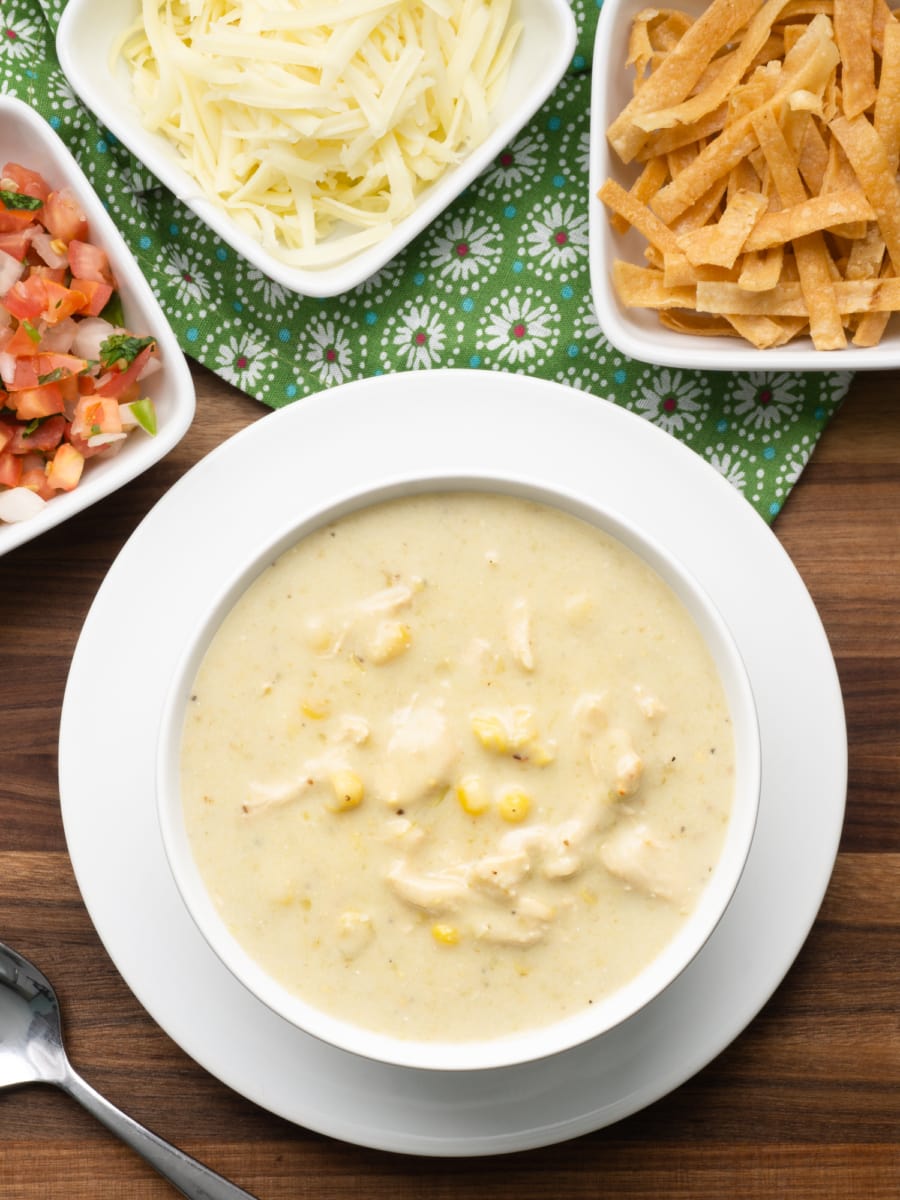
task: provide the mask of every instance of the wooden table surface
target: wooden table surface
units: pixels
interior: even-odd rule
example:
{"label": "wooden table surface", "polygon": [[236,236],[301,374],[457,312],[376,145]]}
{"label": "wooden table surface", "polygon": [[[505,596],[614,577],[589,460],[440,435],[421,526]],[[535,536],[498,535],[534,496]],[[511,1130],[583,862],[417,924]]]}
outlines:
{"label": "wooden table surface", "polygon": [[[897,1199],[900,1195],[900,373],[859,376],[774,527],[816,601],[830,639],[845,696],[851,755],[847,817],[836,868],[818,920],[788,977],[743,1035],[703,1071],[671,1095],[615,1126],[560,1146],[495,1158],[447,1161],[403,1157],[342,1144],[277,1119],[226,1088],[191,1061],[141,1008],[106,955],[79,897],[66,849],[58,804],[56,751],[59,716],[69,663],[89,604],[120,546],[153,503],[186,469],[232,432],[265,415],[262,407],[197,367],[198,413],[188,437],[161,464],[97,507],[0,559],[0,937],[44,968],[61,995],[70,1058],[95,1087],[138,1119],[264,1200],[475,1197],[502,1200],[549,1197],[649,1200]],[[0,1094],[0,1200],[162,1200],[177,1193],[64,1095],[46,1086]]]}

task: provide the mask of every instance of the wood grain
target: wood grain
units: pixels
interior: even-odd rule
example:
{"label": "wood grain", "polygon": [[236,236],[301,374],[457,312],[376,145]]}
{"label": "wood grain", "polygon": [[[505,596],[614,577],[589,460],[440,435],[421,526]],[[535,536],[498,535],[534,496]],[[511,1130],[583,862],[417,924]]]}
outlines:
{"label": "wood grain", "polygon": [[[774,526],[810,590],[830,639],[843,689],[849,734],[850,776],[846,822],[832,882],[812,932],[780,988],[749,1028],[707,1068],[671,1095],[618,1125],[558,1147],[491,1159],[423,1160],[343,1145],[277,1119],[224,1087],[192,1062],[145,1014],[106,956],[81,902],[66,850],[57,797],[56,739],[68,665],[92,597],[120,547],[158,497],[221,440],[266,414],[263,408],[197,367],[198,415],[188,436],[163,462],[95,508],[0,560],[0,937],[35,959],[53,979],[62,998],[70,1057],[90,1082],[136,1117],[265,1200],[348,1200],[361,1194],[376,1200],[551,1197],[692,1200],[808,1200],[898,1200],[900,1191],[900,536],[900,373],[860,375]],[[0,1093],[0,1200],[163,1200],[174,1191],[63,1095],[48,1087]],[[761,602],[760,620],[778,620]]]}

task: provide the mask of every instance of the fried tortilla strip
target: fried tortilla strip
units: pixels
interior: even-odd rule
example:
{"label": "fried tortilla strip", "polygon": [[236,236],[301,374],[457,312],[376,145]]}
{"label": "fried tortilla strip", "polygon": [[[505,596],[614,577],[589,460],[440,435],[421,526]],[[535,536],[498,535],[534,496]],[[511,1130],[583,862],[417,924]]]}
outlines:
{"label": "fried tortilla strip", "polygon": [[759,349],[768,349],[788,343],[807,323],[805,318],[787,318],[773,319],[767,316],[745,316],[730,314],[725,318],[737,334]]}
{"label": "fried tortilla strip", "polygon": [[723,318],[714,317],[704,314],[698,314],[684,310],[663,310],[658,313],[659,322],[665,327],[681,333],[688,333],[695,336],[718,337],[734,337],[734,331],[729,322]]}
{"label": "fried tortilla strip", "polygon": [[900,158],[900,21],[893,20],[885,27],[879,86],[874,109],[874,126],[884,145],[886,155],[891,169],[896,172]]}
{"label": "fried tortilla strip", "polygon": [[[629,190],[630,196],[637,202],[645,204],[659,191],[668,177],[668,166],[664,159],[656,158],[647,162],[641,174]],[[611,223],[618,232],[625,233],[629,227],[629,222],[617,214],[612,214]]]}
{"label": "fried tortilla strip", "polygon": [[[883,310],[866,312],[862,315],[852,338],[853,344],[860,347],[870,347],[879,345],[892,312],[888,308]],[[890,266],[889,262],[884,262],[880,274],[885,278],[890,277]]]}
{"label": "fried tortilla strip", "polygon": [[817,122],[809,121],[806,126],[799,154],[798,167],[805,184],[812,195],[818,195],[822,190],[829,156],[828,149]]}
{"label": "fried tortilla strip", "polygon": [[[817,349],[836,349],[846,347],[846,339],[833,288],[833,265],[822,233],[815,232],[794,240],[793,245],[800,276],[800,283],[808,305],[811,338]],[[788,207],[804,202],[807,197],[796,163],[792,160],[789,149],[770,107],[751,117],[771,174],[773,183],[783,204]]]}
{"label": "fried tortilla strip", "polygon": [[784,245],[776,245],[762,252],[748,252],[744,256],[738,281],[740,287],[751,292],[766,292],[774,288],[781,280],[784,258]]}
{"label": "fried tortilla strip", "polygon": [[750,21],[738,46],[728,55],[710,83],[680,103],[653,111],[635,113],[634,124],[648,133],[677,125],[689,125],[695,123],[722,104],[740,81],[768,40],[772,27],[788,0],[768,0]]}
{"label": "fried tortilla strip", "polygon": [[[717,315],[764,316],[775,317],[805,317],[811,315],[802,283],[782,282],[773,292],[762,294],[748,293],[735,283],[725,282],[700,281],[696,286],[694,307],[696,311]],[[873,312],[900,312],[900,278],[892,276],[882,279],[853,281],[841,280],[833,284],[834,297],[840,312],[845,315]]]}
{"label": "fried tortilla strip", "polygon": [[650,209],[612,179],[608,179],[598,191],[598,197],[613,213],[619,216],[642,234],[647,241],[664,255],[681,255],[678,239],[671,229],[660,221]]}
{"label": "fried tortilla strip", "polygon": [[832,16],[834,11],[834,0],[790,0],[781,16],[783,20],[793,20],[799,17],[810,17],[820,14]]}
{"label": "fried tortilla strip", "polygon": [[861,191],[854,188],[810,198],[775,213],[767,213],[761,217],[746,240],[743,248],[747,251],[757,251],[780,245],[811,233],[831,229],[851,221],[874,221],[874,211]]}
{"label": "fried tortilla strip", "polygon": [[873,12],[873,48],[879,57],[884,57],[884,36],[885,30],[896,18],[886,0],[875,0]]}
{"label": "fried tortilla strip", "polygon": [[[720,135],[708,144],[691,164],[658,193],[650,205],[663,221],[670,224],[717,180],[732,170],[741,159],[750,156],[757,147],[757,136],[752,123],[758,109],[728,125]],[[817,91],[823,87],[839,61],[838,51],[831,37],[831,24],[825,16],[816,16],[786,59],[775,94],[766,107],[771,108],[797,89]]]}
{"label": "fried tortilla strip", "polygon": [[875,213],[879,228],[895,271],[900,272],[900,190],[895,171],[892,172],[883,141],[873,126],[863,114],[850,120],[838,116],[830,125],[831,130],[840,143]]}
{"label": "fried tortilla strip", "polygon": [[714,56],[752,17],[758,5],[758,0],[714,0],[703,14],[691,25],[655,71],[611,124],[607,131],[608,140],[624,163],[632,161],[647,139],[647,133],[634,123],[639,114],[677,104],[688,97]]}
{"label": "fried tortilla strip", "polygon": [[716,224],[683,233],[676,238],[677,245],[689,261],[696,266],[711,265],[730,268],[734,265],[748,237],[768,206],[768,199],[760,193],[742,190],[737,192],[729,201],[721,218]]}
{"label": "fried tortilla strip", "polygon": [[842,61],[842,87],[844,114],[849,120],[866,111],[874,104],[876,96],[874,54],[872,45],[874,0],[834,0],[834,23],[835,37]]}
{"label": "fried tortilla strip", "polygon": [[642,149],[635,157],[636,161],[643,162],[661,155],[665,155],[691,144],[716,135],[724,128],[728,115],[728,104],[722,104],[715,110],[709,113],[696,123],[686,126],[678,126],[652,135]]}
{"label": "fried tortilla strip", "polygon": [[623,304],[629,307],[639,307],[655,309],[694,309],[696,290],[694,286],[667,288],[661,272],[646,268],[642,268],[618,259],[613,265],[613,282],[617,293]]}

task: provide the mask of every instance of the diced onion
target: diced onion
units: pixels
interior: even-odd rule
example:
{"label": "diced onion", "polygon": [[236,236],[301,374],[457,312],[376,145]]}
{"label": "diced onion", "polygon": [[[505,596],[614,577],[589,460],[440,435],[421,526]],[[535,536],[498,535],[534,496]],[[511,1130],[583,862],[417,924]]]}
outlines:
{"label": "diced onion", "polygon": [[108,321],[100,317],[87,317],[80,321],[72,343],[72,353],[87,360],[99,360],[101,344],[112,335],[117,332],[117,328]]}
{"label": "diced onion", "polygon": [[16,487],[0,492],[0,521],[14,523],[29,519],[39,513],[47,502],[28,488]]}
{"label": "diced onion", "polygon": [[0,250],[0,297],[4,296],[9,290],[21,277],[25,268],[25,264],[3,250]]}
{"label": "diced onion", "polygon": [[284,0],[276,6],[233,0],[142,0],[142,16],[115,49],[131,66],[135,97],[147,128],[170,138],[184,157],[186,167],[207,195],[274,256],[298,266],[330,266],[378,240],[413,209],[419,192],[488,135],[490,113],[503,89],[520,26],[511,20],[511,0],[343,0],[325,5],[318,0]]}

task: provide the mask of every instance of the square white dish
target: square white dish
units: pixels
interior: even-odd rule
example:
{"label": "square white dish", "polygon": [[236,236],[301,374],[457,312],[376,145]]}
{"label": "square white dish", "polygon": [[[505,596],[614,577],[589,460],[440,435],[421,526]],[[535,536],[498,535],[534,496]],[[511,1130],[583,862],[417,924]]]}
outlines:
{"label": "square white dish", "polygon": [[8,96],[0,96],[0,166],[12,161],[41,172],[54,190],[66,185],[73,189],[88,219],[91,239],[106,250],[121,299],[127,327],[139,335],[152,334],[157,343],[163,368],[146,380],[146,391],[157,409],[158,431],[153,438],[138,430],[126,439],[120,452],[110,457],[98,456],[87,461],[81,481],[71,492],[60,492],[32,518],[17,523],[0,523],[0,555],[48,530],[121,487],[158,461],[176,445],[191,424],[195,408],[195,392],[187,362],[147,282],[104,207],[69,151],[43,118],[25,102]]}
{"label": "square white dish", "polygon": [[447,207],[493,160],[548,98],[572,60],[576,38],[575,20],[567,0],[514,0],[513,14],[523,23],[522,33],[513,55],[507,85],[491,117],[492,129],[487,139],[420,194],[414,210],[378,242],[340,263],[315,269],[299,269],[285,263],[244,232],[224,211],[202,195],[174,146],[161,135],[145,129],[132,93],[127,65],[122,61],[111,65],[111,52],[124,31],[131,27],[140,9],[139,0],[69,0],[58,29],[57,48],[60,63],[74,90],[93,113],[180,200],[241,255],[271,279],[294,292],[318,298],[342,294],[376,273]]}
{"label": "square white dish", "polygon": [[[894,314],[878,347],[865,348],[849,345],[843,350],[817,351],[808,336],[771,349],[759,350],[738,338],[702,337],[676,332],[661,326],[654,311],[623,306],[612,284],[612,263],[618,258],[643,266],[644,241],[633,229],[623,236],[613,231],[606,208],[596,196],[599,189],[610,176],[627,189],[637,177],[641,164],[623,165],[607,141],[606,129],[632,96],[633,69],[626,67],[628,41],[632,20],[646,5],[639,0],[604,0],[597,27],[593,64],[589,188],[590,270],[593,299],[600,327],[611,344],[630,357],[660,365],[711,370],[797,370],[814,371],[891,369],[900,366],[900,316]],[[681,9],[694,17],[709,7],[705,0],[686,0]]]}

